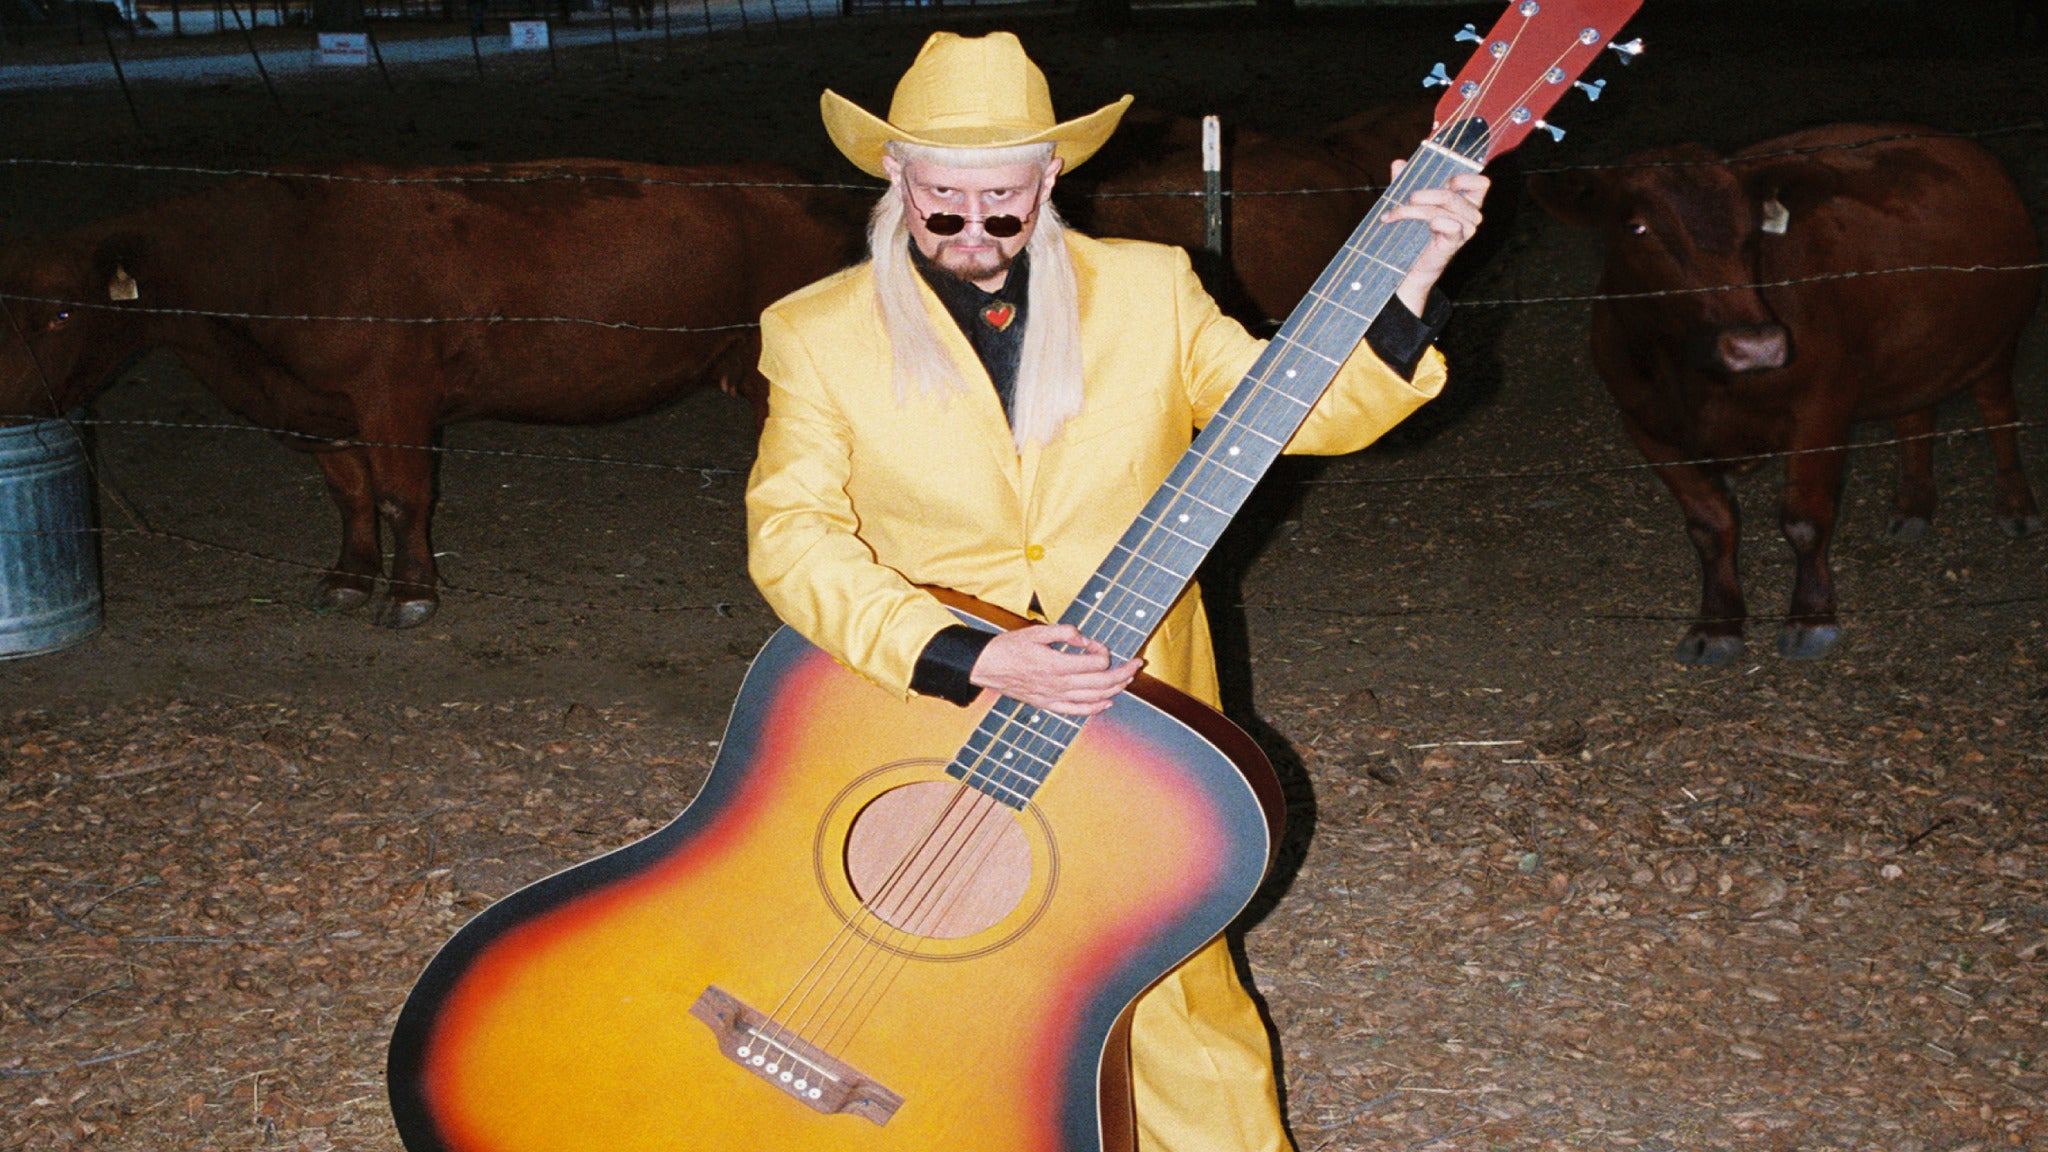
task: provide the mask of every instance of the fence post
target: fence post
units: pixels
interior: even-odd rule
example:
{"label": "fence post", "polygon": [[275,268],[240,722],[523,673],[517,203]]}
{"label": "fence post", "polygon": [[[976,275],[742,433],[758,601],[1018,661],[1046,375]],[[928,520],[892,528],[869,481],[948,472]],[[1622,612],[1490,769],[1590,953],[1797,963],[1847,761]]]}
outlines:
{"label": "fence post", "polygon": [[106,48],[120,87],[137,129],[140,133],[147,131],[125,79],[125,75],[110,33],[104,21],[100,21],[100,26]]}
{"label": "fence post", "polygon": [[387,91],[395,93],[395,88],[381,53],[381,49],[377,39],[367,19],[364,24],[365,36]]}
{"label": "fence post", "polygon": [[[232,14],[264,84],[278,110],[283,111],[282,102],[261,59],[248,26],[243,21],[239,8],[230,2],[226,8]],[[252,0],[252,11],[255,0]]]}
{"label": "fence post", "polygon": [[1204,248],[1221,265],[1223,258],[1222,162],[1219,118],[1213,114],[1202,118],[1202,159],[1204,186]]}

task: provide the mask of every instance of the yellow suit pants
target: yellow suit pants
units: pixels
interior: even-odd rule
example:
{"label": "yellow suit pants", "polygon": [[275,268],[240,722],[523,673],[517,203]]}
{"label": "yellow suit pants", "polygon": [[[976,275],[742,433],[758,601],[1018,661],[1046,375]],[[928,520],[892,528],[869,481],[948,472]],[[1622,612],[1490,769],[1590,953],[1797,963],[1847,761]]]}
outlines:
{"label": "yellow suit pants", "polygon": [[1131,1060],[1139,1152],[1293,1152],[1281,1120],[1268,1036],[1253,1000],[1240,983],[1226,942],[1219,936],[1138,1000],[1131,1029]]}

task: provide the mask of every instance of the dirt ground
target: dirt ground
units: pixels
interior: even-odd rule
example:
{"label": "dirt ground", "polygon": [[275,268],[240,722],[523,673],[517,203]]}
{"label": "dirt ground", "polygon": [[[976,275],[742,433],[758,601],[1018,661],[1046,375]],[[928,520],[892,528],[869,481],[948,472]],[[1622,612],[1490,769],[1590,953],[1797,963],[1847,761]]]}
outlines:
{"label": "dirt ground", "polygon": [[[1586,305],[1483,303],[1590,291],[1598,264],[1588,239],[1527,210],[1458,322],[1492,316],[1502,379],[1397,448],[1279,471],[1208,587],[1228,639],[1234,711],[1270,748],[1288,780],[1293,819],[1285,861],[1247,920],[1242,952],[1278,1031],[1291,1123],[1302,1150],[1595,1148],[1974,1152],[2048,1145],[2048,540],[2006,541],[1991,523],[1989,453],[1967,436],[1937,451],[1942,517],[1917,546],[1886,541],[1891,451],[1856,454],[1835,559],[1848,636],[1831,660],[1793,665],[1770,655],[1773,620],[1753,624],[1750,658],[1722,671],[1681,670],[1669,656],[1693,607],[1695,564],[1672,503],[1629,449],[1585,356]],[[405,634],[297,607],[338,532],[313,470],[257,432],[105,423],[95,435],[112,497],[102,501],[107,627],[82,647],[0,666],[0,1144],[20,1148],[393,1148],[381,1079],[385,1036],[415,973],[464,919],[526,881],[644,835],[681,809],[704,776],[742,670],[775,623],[744,577],[740,484],[752,450],[743,405],[708,392],[645,419],[598,429],[462,426],[447,434],[436,539],[452,589],[438,618]],[[116,91],[0,95],[0,155],[237,167],[346,156],[418,162],[590,155],[675,163],[762,155],[843,180],[815,119],[821,85],[881,107],[922,29],[885,24],[632,51],[566,56],[562,73],[454,70],[284,84],[282,113],[251,83],[138,92],[149,135],[136,134]],[[1679,139],[1733,146],[1827,120],[1905,120],[1980,132],[2048,217],[2048,58],[2012,43],[2003,6],[1841,3],[1829,14],[1652,2],[1645,59],[1557,117],[1571,137],[1529,149],[1529,165],[1594,162]],[[1324,15],[1277,27],[1226,14],[1157,13],[1114,35],[1050,16],[1013,18],[1070,113],[1132,90],[1147,105],[1286,130],[1408,94],[1475,9]],[[0,165],[0,231],[56,229],[194,187],[200,177]],[[100,420],[235,424],[174,362],[150,359],[98,402]],[[1761,612],[1782,606],[1791,580],[1768,467],[1743,480],[1747,588]],[[2036,318],[2022,359],[2022,412],[2048,418],[2048,322]]]}

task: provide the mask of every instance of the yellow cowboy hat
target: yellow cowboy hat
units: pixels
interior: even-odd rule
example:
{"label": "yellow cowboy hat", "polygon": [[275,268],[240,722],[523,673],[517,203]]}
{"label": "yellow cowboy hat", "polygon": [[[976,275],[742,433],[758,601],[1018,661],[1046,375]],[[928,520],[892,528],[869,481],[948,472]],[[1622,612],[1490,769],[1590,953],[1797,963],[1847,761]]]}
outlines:
{"label": "yellow cowboy hat", "polygon": [[887,120],[876,117],[828,88],[821,98],[821,111],[828,135],[843,154],[865,173],[886,179],[882,162],[888,142],[899,141],[936,147],[991,148],[1052,142],[1065,170],[1082,163],[1105,143],[1133,99],[1129,95],[1090,114],[1062,123],[1056,120],[1044,74],[1026,55],[1015,35],[1000,31],[976,39],[939,31],[929,37],[895,89]]}

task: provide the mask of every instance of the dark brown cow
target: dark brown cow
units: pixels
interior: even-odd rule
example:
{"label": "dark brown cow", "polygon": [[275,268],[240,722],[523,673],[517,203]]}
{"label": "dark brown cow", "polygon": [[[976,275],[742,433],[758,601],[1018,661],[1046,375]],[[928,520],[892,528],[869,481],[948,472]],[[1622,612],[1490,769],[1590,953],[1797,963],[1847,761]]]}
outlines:
{"label": "dark brown cow", "polygon": [[[1422,98],[1369,109],[1320,131],[1277,136],[1239,127],[1232,132],[1226,162],[1229,274],[1211,283],[1225,307],[1250,323],[1286,318],[1379,197],[1394,160],[1407,158],[1432,130],[1434,101]],[[1202,191],[1200,121],[1181,117],[1134,115],[1099,159],[1060,186],[1072,194],[1075,221],[1092,234],[1171,243],[1198,253],[1204,243],[1203,202],[1199,195],[1158,195]],[[1487,226],[1456,264],[1458,270],[1485,263],[1494,239],[1508,232],[1498,206],[1514,202],[1515,190],[1489,195]],[[1456,268],[1445,284],[1455,294]],[[1498,185],[1504,174],[1491,172]]]}
{"label": "dark brown cow", "polygon": [[[367,603],[382,572],[379,526],[391,532],[393,557],[377,622],[398,628],[419,624],[435,611],[437,574],[428,536],[437,427],[468,418],[583,424],[635,416],[711,380],[764,403],[754,370],[759,338],[751,327],[766,303],[843,265],[860,233],[860,207],[832,194],[759,186],[794,181],[796,173],[766,165],[670,168],[591,161],[397,170],[357,166],[276,178],[248,178],[8,251],[0,259],[0,412],[46,414],[77,406],[143,351],[168,348],[234,412],[315,454],[344,520],[340,555],[315,592],[315,606],[346,611]],[[603,322],[398,323],[285,317],[485,318],[562,317]],[[714,329],[679,334],[639,328]]]}
{"label": "dark brown cow", "polygon": [[[1561,220],[1601,227],[1608,252],[1599,292],[1680,294],[1599,300],[1593,308],[1592,355],[1634,441],[1677,497],[1702,564],[1704,591],[1700,613],[1676,652],[1685,664],[1724,665],[1742,653],[1745,609],[1737,574],[1737,511],[1728,477],[1756,461],[1692,462],[1788,451],[1779,523],[1796,556],[1796,584],[1778,652],[1791,659],[1818,659],[1840,638],[1828,557],[1845,454],[1852,422],[1882,418],[1906,438],[1932,432],[1937,402],[1967,388],[1989,426],[2017,421],[2012,375],[2018,337],[2034,308],[2041,278],[2037,271],[1908,273],[1827,279],[1796,286],[1689,292],[1906,266],[2012,266],[2039,261],[2037,241],[2015,186],[1993,158],[1974,144],[1911,125],[1836,125],[1765,141],[1725,160],[1703,146],[1687,145],[1639,154],[1613,170],[1563,173],[1529,182],[1539,202]],[[2014,430],[1993,431],[1998,522],[2011,535],[2038,530],[2042,522],[2023,474]],[[1924,533],[1935,505],[1929,440],[1904,445],[1891,534],[1908,540]]]}

